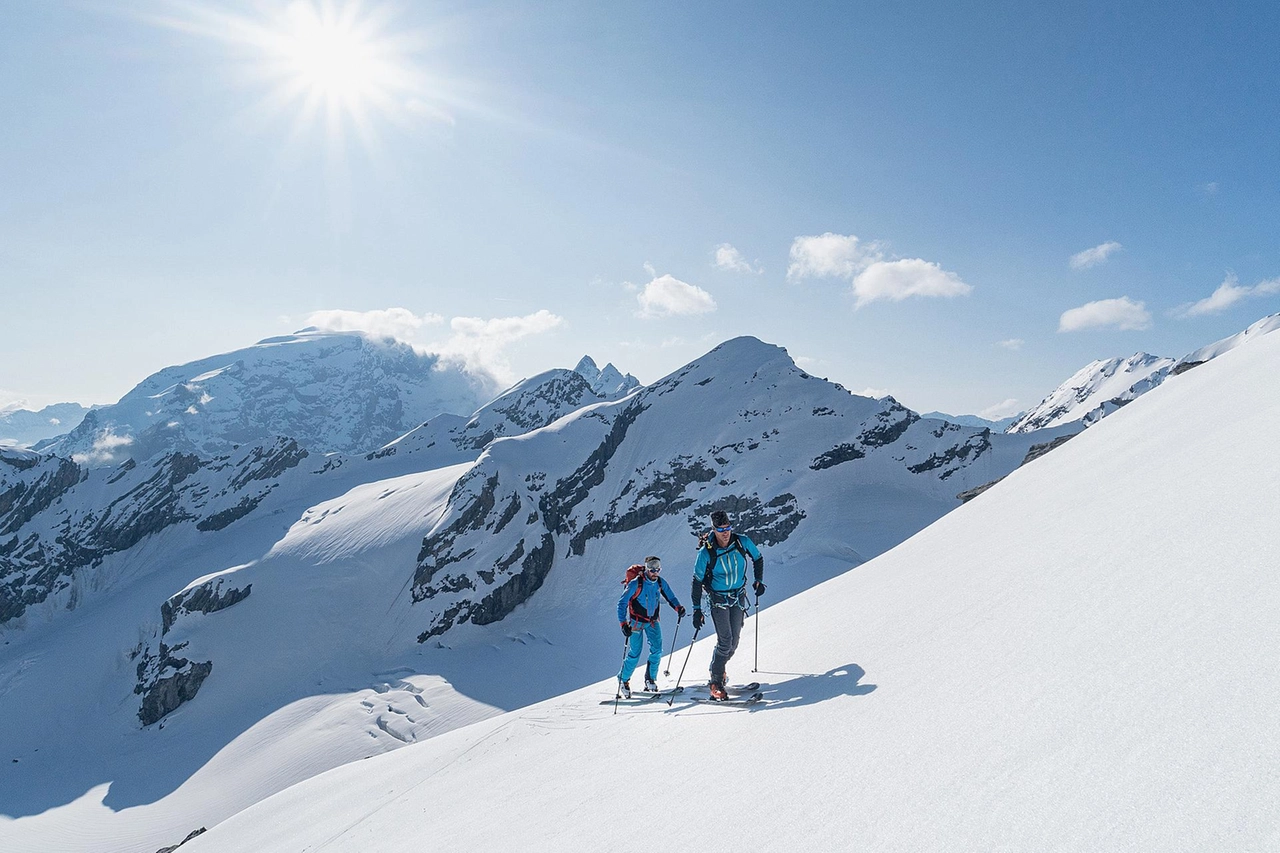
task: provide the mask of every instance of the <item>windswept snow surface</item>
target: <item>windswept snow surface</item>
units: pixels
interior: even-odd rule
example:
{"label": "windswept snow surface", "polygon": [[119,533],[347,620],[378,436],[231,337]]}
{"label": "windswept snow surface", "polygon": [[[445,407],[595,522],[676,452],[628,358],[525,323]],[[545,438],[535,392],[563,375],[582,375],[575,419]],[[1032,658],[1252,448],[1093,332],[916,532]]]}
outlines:
{"label": "windswept snow surface", "polygon": [[[710,707],[681,700],[619,710],[597,703],[613,694],[610,680],[401,750],[334,769],[261,802],[186,844],[186,851],[364,851],[405,843],[436,850],[502,850],[510,838],[524,851],[611,850],[637,832],[656,832],[663,846],[728,846],[749,835],[752,850],[1280,850],[1280,577],[1274,569],[1280,542],[1280,451],[1273,437],[1280,418],[1280,339],[1271,335],[1168,382],[864,566],[765,610],[748,623],[730,680],[762,680],[768,704],[752,710]],[[696,644],[684,681],[698,682],[710,660],[711,640]],[[757,638],[761,672],[749,672]]]}

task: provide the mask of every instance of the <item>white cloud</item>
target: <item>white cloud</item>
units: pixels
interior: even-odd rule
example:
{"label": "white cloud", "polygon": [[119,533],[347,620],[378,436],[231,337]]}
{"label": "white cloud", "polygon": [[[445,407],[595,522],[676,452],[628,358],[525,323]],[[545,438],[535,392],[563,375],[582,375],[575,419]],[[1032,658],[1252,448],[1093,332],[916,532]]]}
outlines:
{"label": "white cloud", "polygon": [[1119,242],[1109,241],[1071,256],[1068,263],[1072,269],[1087,269],[1102,264],[1113,254],[1123,248]]}
{"label": "white cloud", "polygon": [[1143,302],[1136,302],[1125,296],[1119,298],[1095,301],[1064,312],[1060,318],[1059,332],[1071,332],[1089,328],[1112,327],[1122,330],[1143,330],[1151,327],[1152,319]]}
{"label": "white cloud", "polygon": [[668,274],[650,280],[636,297],[640,307],[639,316],[643,318],[651,318],[681,315],[694,315],[708,313],[717,309],[716,303],[709,293],[698,287],[679,280]]}
{"label": "white cloud", "polygon": [[1235,273],[1228,273],[1225,279],[1211,295],[1175,312],[1178,316],[1187,317],[1219,313],[1243,299],[1280,293],[1280,278],[1265,280],[1254,286],[1240,286]]}
{"label": "white cloud", "polygon": [[886,397],[891,396],[891,392],[887,389],[868,387],[857,393],[856,396],[867,397],[875,399],[882,399]]}
{"label": "white cloud", "polygon": [[116,451],[133,443],[133,437],[116,435],[110,426],[99,432],[88,453],[72,454],[72,461],[81,464],[96,465],[115,461]]}
{"label": "white cloud", "polygon": [[787,279],[795,281],[805,278],[822,278],[831,277],[851,279],[881,257],[878,244],[868,244],[864,247],[856,236],[828,232],[821,235],[795,237],[790,249]]}
{"label": "white cloud", "polygon": [[909,297],[950,297],[969,294],[973,289],[954,273],[943,270],[938,264],[919,259],[883,260],[880,243],[863,244],[855,235],[841,235],[828,232],[817,236],[804,236],[795,238],[791,247],[787,278],[794,281],[806,278],[843,278],[851,281],[857,308],[877,300],[900,301]]}
{"label": "white cloud", "polygon": [[853,290],[856,297],[856,308],[877,300],[899,301],[911,297],[950,297],[968,295],[973,288],[964,282],[954,273],[942,270],[938,264],[916,258],[893,261],[876,261],[857,275],[853,282]]}
{"label": "white cloud", "polygon": [[404,308],[399,307],[362,312],[339,309],[316,311],[306,319],[306,325],[329,331],[363,331],[378,337],[389,337],[408,342],[412,342],[425,326],[439,325],[445,320],[442,316],[430,313],[419,316]]}
{"label": "white cloud", "polygon": [[1198,188],[1201,194],[1208,197],[1214,196],[1218,194],[1221,185],[1217,182],[1208,182],[1200,185]]}
{"label": "white cloud", "polygon": [[720,269],[733,272],[756,273],[762,272],[762,270],[751,265],[733,245],[726,243],[720,245],[716,248],[714,265]]}
{"label": "white cloud", "polygon": [[997,346],[1003,347],[1012,351],[1017,351],[1021,349],[1025,343],[1024,339],[1012,338],[997,342]]}
{"label": "white cloud", "polygon": [[510,384],[519,378],[508,363],[505,351],[510,345],[523,338],[548,332],[562,326],[564,318],[544,309],[525,316],[486,319],[474,317],[455,317],[450,322],[451,336],[444,341],[427,347],[428,351],[438,354],[447,361],[461,362],[472,373],[487,373],[503,384]]}
{"label": "white cloud", "polygon": [[1016,399],[1011,398],[989,407],[979,412],[978,416],[988,420],[999,420],[1019,413],[1021,410]]}

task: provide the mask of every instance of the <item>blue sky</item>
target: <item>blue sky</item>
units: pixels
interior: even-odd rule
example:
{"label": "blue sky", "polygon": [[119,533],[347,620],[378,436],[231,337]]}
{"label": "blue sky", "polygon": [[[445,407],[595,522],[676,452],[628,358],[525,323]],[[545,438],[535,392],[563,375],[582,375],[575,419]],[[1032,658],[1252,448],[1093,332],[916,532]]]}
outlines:
{"label": "blue sky", "polygon": [[1000,415],[1030,406],[1089,360],[1141,351],[1176,357],[1280,310],[1280,118],[1280,8],[1274,4],[1114,3],[811,3],[220,3],[15,0],[0,10],[0,309],[0,403],[112,402],[152,371],[314,324],[372,327],[510,379],[573,364],[585,353],[652,382],[727,338],[746,333],[786,347],[804,368],[858,391],[890,392],[913,409]]}

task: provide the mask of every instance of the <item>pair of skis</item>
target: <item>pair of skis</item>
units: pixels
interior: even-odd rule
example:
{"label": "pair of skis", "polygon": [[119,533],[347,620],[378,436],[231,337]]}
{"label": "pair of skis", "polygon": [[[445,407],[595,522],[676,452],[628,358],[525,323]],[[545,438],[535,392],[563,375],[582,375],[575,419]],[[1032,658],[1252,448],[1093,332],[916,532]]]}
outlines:
{"label": "pair of skis", "polygon": [[[741,686],[732,686],[727,688],[728,698],[719,700],[709,696],[692,696],[693,701],[705,704],[714,705],[748,706],[760,702],[763,698],[763,693],[759,691],[760,685],[757,681]],[[704,684],[701,689],[708,689]]]}
{"label": "pair of skis", "polygon": [[[763,699],[763,693],[759,691],[760,685],[757,681],[746,685],[729,687],[729,699],[717,700],[709,696],[690,696],[693,701],[705,704],[716,705],[745,706],[755,704]],[[669,698],[684,691],[684,687],[678,687],[673,690],[657,691],[633,691],[630,699],[618,698],[600,701],[601,705],[625,704],[630,705],[642,705],[660,698]],[[696,689],[707,690],[704,685]]]}

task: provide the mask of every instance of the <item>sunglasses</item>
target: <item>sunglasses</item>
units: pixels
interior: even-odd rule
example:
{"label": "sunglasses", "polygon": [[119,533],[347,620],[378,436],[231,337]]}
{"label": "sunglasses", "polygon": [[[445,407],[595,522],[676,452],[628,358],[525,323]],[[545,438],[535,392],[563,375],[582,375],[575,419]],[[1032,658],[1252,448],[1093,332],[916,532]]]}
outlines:
{"label": "sunglasses", "polygon": [[649,567],[645,570],[651,574],[659,574],[661,570],[660,567]]}
{"label": "sunglasses", "polygon": [[733,530],[733,526],[731,525],[720,527],[716,527],[713,529],[717,532],[729,532]]}

